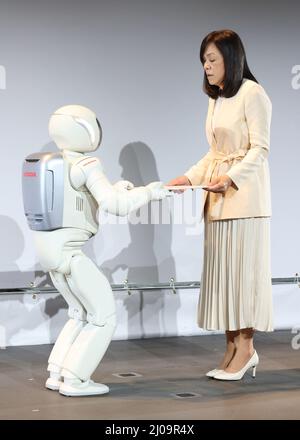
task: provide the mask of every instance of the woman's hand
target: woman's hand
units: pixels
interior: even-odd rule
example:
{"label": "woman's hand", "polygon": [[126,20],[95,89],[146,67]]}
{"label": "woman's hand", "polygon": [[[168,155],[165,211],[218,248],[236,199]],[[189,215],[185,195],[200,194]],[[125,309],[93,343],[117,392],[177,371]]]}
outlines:
{"label": "woman's hand", "polygon": [[[173,179],[166,184],[166,186],[173,186],[182,185],[191,186],[192,184],[189,179],[186,176],[182,175],[184,176],[175,177],[177,178]],[[185,191],[185,190],[180,189],[182,190],[171,190],[176,193],[181,193]]]}
{"label": "woman's hand", "polygon": [[206,190],[217,193],[225,193],[227,190],[233,183],[232,179],[230,177],[226,175],[222,175],[217,177],[211,181],[208,185],[202,187]]}

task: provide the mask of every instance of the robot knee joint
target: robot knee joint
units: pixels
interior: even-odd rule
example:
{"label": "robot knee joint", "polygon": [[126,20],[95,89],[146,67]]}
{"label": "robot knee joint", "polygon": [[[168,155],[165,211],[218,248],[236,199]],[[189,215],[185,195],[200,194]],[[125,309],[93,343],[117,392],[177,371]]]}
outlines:
{"label": "robot knee joint", "polygon": [[116,313],[114,313],[104,318],[100,318],[95,315],[91,313],[88,313],[87,316],[87,322],[93,325],[100,327],[106,326],[107,325],[115,327],[116,325]]}

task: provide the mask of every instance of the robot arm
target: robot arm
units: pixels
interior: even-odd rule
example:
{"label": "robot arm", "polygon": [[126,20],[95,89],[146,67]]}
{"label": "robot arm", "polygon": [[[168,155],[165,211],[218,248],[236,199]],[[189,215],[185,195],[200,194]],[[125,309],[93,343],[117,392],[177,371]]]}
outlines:
{"label": "robot arm", "polygon": [[76,190],[85,185],[96,200],[100,208],[107,212],[120,216],[124,216],[146,204],[151,200],[158,200],[164,197],[167,193],[160,182],[156,182],[149,185],[130,189],[128,192],[124,188],[118,189],[118,186],[112,185],[106,177],[102,169],[99,159],[94,157],[86,157],[73,165],[71,170],[70,177],[71,183]]}
{"label": "robot arm", "polygon": [[112,186],[118,190],[125,191],[130,190],[134,188],[134,184],[129,181],[125,180],[122,180],[117,182]]}

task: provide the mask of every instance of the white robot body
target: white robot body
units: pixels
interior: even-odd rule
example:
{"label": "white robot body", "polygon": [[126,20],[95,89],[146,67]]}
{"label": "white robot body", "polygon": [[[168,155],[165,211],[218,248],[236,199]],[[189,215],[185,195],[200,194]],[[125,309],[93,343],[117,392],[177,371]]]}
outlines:
{"label": "white robot body", "polygon": [[78,228],[96,234],[99,226],[97,214],[98,206],[103,210],[115,215],[124,216],[137,209],[152,200],[155,192],[149,187],[132,188],[129,181],[123,182],[130,187],[120,185],[122,181],[114,185],[110,183],[103,172],[99,159],[70,151],[64,151],[60,153],[39,153],[28,156],[25,160],[23,167],[23,197],[25,213],[30,228],[39,231],[50,231],[62,228]]}
{"label": "white robot body", "polygon": [[97,207],[115,215],[125,215],[147,203],[151,200],[159,200],[168,195],[161,182],[154,182],[144,187],[134,188],[130,182],[122,181],[112,185],[105,176],[98,158],[83,155],[84,153],[96,150],[100,145],[102,134],[100,125],[94,113],[85,107],[72,105],[60,108],[50,117],[49,128],[50,135],[62,152],[54,155],[51,166],[51,154],[47,153],[29,156],[25,161],[23,169],[23,189],[24,207],[29,226],[33,229],[36,250],[40,263],[44,270],[49,272],[54,285],[69,305],[69,319],[62,330],[53,348],[48,361],[48,369],[50,376],[46,382],[46,387],[67,396],[100,395],[110,391],[106,385],[93,382],[90,378],[106,351],[112,338],[116,325],[116,315],[114,298],[109,282],[93,262],[80,249],[98,230]]}
{"label": "white robot body", "polygon": [[54,285],[64,297],[69,306],[69,319],[60,334],[49,357],[49,372],[58,373],[62,376],[68,376],[78,378],[82,381],[88,381],[90,377],[105,353],[110,342],[116,325],[114,297],[109,282],[92,261],[82,253],[81,248],[91,235],[89,232],[73,228],[68,228],[52,231],[34,231],[35,243],[39,260],[44,270],[49,271]]}
{"label": "white robot body", "polygon": [[[93,235],[97,233],[99,225],[97,216],[98,206],[97,202],[84,185],[80,188],[76,189],[75,190],[70,179],[71,170],[78,159],[79,154],[64,151],[63,153],[65,165],[64,174],[64,199],[63,224],[63,228],[72,227],[82,229],[91,232]],[[80,156],[85,157],[82,153]]]}

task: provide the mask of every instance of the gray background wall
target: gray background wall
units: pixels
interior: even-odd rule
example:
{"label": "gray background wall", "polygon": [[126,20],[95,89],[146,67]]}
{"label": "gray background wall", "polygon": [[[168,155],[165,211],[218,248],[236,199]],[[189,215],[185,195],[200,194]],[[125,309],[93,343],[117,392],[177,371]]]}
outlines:
{"label": "gray background wall", "polygon": [[[48,137],[47,126],[49,117],[54,110],[63,104],[78,103],[91,107],[97,113],[104,132],[102,148],[97,152],[112,182],[125,177],[139,185],[155,180],[167,181],[184,171],[206,153],[208,147],[204,130],[208,97],[202,93],[203,70],[198,57],[200,42],[207,33],[215,29],[232,28],[242,37],[251,70],[270,96],[273,106],[271,149],[269,158],[272,188],[272,277],[290,277],[299,271],[299,211],[298,194],[299,190],[300,92],[300,30],[299,25],[300,5],[297,1],[265,2],[166,0],[59,1],[1,0],[0,9],[0,85],[0,125],[2,160],[0,179],[2,202],[0,206],[0,287],[24,286],[34,279],[43,286],[50,281],[41,273],[34,254],[31,234],[24,219],[21,194],[21,167],[23,158],[30,153],[55,148]],[[199,280],[202,262],[203,225],[197,223],[198,213],[191,215],[199,196],[187,194],[175,200],[176,210],[165,200],[164,209],[172,213],[182,211],[180,204],[184,199],[186,215],[184,224],[154,225],[108,224],[105,220],[100,232],[86,248],[87,253],[101,266],[111,282],[152,282],[167,281],[172,277],[179,281]],[[119,326],[115,338],[200,332],[194,323],[198,291],[185,291],[176,296],[168,292],[136,293],[130,297],[118,293]],[[13,315],[5,329],[9,343],[32,341],[32,332],[38,330],[43,337],[33,341],[52,340],[65,317],[64,303],[57,298],[42,298],[36,302],[17,296],[14,300],[0,299],[0,318],[4,324]],[[298,316],[300,292],[297,286],[274,288],[276,327],[293,326],[300,322]]]}

